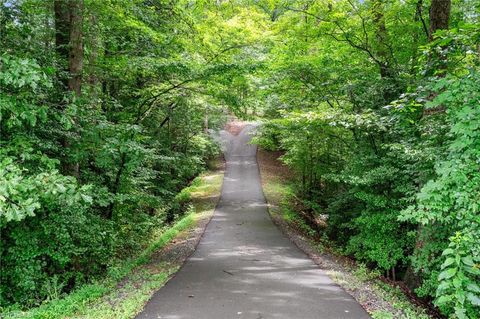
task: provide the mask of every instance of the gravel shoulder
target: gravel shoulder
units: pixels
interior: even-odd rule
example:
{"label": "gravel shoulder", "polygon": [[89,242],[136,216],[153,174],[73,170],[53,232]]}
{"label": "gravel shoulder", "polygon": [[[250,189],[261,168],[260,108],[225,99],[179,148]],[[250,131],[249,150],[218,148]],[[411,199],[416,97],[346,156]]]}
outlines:
{"label": "gravel shoulder", "polygon": [[257,153],[257,159],[259,166],[264,193],[268,203],[269,213],[272,219],[279,229],[300,249],[304,252],[338,284],[354,298],[371,314],[372,318],[380,318],[384,319],[393,318],[426,319],[435,317],[427,314],[427,310],[411,302],[399,287],[393,286],[382,281],[378,273],[371,272],[362,265],[357,265],[352,259],[332,253],[327,244],[314,239],[313,235],[308,233],[308,226],[302,223],[300,216],[295,216],[290,206],[291,202],[287,199],[293,195],[290,185],[294,175],[279,159],[281,152],[271,152],[259,149]]}

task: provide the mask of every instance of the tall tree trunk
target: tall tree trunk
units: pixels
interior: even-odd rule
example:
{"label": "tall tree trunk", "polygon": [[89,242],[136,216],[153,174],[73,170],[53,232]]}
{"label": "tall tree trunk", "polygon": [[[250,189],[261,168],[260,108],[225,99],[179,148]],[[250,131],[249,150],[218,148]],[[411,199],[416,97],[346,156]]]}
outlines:
{"label": "tall tree trunk", "polygon": [[387,43],[388,39],[388,35],[385,22],[384,11],[384,7],[383,0],[374,0],[372,4],[372,12],[373,20],[375,27],[375,35],[377,43],[377,46],[376,50],[379,57],[384,61],[385,61],[385,65],[388,65],[391,58],[388,51]]}
{"label": "tall tree trunk", "polygon": [[[451,0],[432,0],[430,10],[429,42],[432,41],[434,33],[438,30],[444,29],[448,29],[451,5]],[[407,269],[403,279],[405,283],[410,289],[414,289],[420,286],[421,282],[421,273],[416,273],[411,264]],[[426,227],[420,224],[419,224],[417,228],[416,244],[414,250],[414,255],[423,248],[423,241],[430,230]],[[439,66],[445,68],[446,68],[446,62]],[[437,110],[444,108],[441,105]],[[419,184],[419,189],[422,187]]]}
{"label": "tall tree trunk", "polygon": [[69,71],[68,64],[69,47],[70,39],[70,15],[68,3],[66,0],[55,0],[54,4],[55,26],[55,46],[57,57],[57,67],[58,77],[63,85],[62,90],[68,89],[68,75]]}
{"label": "tall tree trunk", "polygon": [[74,92],[79,96],[81,93],[83,62],[83,0],[55,0],[54,4],[55,22],[55,39],[60,73],[59,74],[61,81],[68,90]]}
{"label": "tall tree trunk", "polygon": [[[58,69],[58,75],[61,85],[62,83],[61,91],[68,91],[72,92],[77,96],[81,96],[83,63],[83,0],[54,0],[55,31],[55,39]],[[63,169],[65,173],[78,177],[79,175],[79,167],[78,163],[72,162],[68,157],[63,160]],[[62,145],[67,152],[71,146],[71,142],[65,135],[61,140]]]}
{"label": "tall tree trunk", "polygon": [[413,36],[412,51],[413,53],[411,61],[411,65],[410,73],[413,77],[416,73],[416,69],[418,62],[418,48],[420,43],[420,39],[422,32],[428,39],[429,35],[429,31],[427,25],[423,16],[423,0],[417,0],[415,11],[414,18],[415,23],[417,24],[421,23],[421,25],[423,32],[417,29],[414,31]]}
{"label": "tall tree trunk", "polygon": [[87,22],[91,27],[91,34],[89,38],[90,54],[89,53],[88,67],[87,71],[89,75],[88,79],[88,83],[91,87],[95,93],[95,96],[98,96],[99,82],[99,78],[97,72],[95,68],[96,66],[99,53],[100,41],[100,33],[98,21],[95,11],[89,14],[89,21]]}
{"label": "tall tree trunk", "polygon": [[[50,53],[51,45],[51,39],[49,31],[51,30],[50,20],[51,16],[50,15],[52,7],[51,8],[52,3],[50,2],[45,2],[45,11],[43,23],[44,23],[44,50],[43,54],[48,56],[51,52]],[[1,27],[0,25],[0,29],[1,31]]]}
{"label": "tall tree trunk", "polygon": [[436,31],[442,29],[448,29],[449,25],[450,12],[451,8],[451,0],[432,0],[429,14],[430,18],[429,39],[431,41],[433,40],[433,36]]}
{"label": "tall tree trunk", "polygon": [[[113,195],[117,195],[119,193],[121,185],[121,178],[127,162],[127,157],[126,153],[121,153],[120,156],[120,164],[114,179],[111,184],[110,190]],[[105,217],[109,220],[113,218],[113,215],[115,207],[116,199],[113,199],[106,211],[106,215]]]}
{"label": "tall tree trunk", "polygon": [[427,27],[426,23],[423,16],[423,0],[417,0],[416,6],[415,21],[418,22],[420,21],[422,24],[423,29],[427,37],[429,37],[429,31]]}
{"label": "tall tree trunk", "polygon": [[[429,41],[432,41],[435,33],[437,30],[441,30],[448,29],[449,25],[449,21],[451,6],[451,0],[432,0],[429,14],[430,14]],[[431,60],[438,59],[438,65],[432,64],[436,66],[431,68],[430,72],[427,72],[428,75],[433,75],[432,73],[435,67],[437,68],[437,74],[440,76],[444,76],[447,68],[447,60],[446,56],[443,52],[441,53],[435,53],[429,57]]]}
{"label": "tall tree trunk", "polygon": [[83,63],[83,0],[69,0],[70,22],[70,47],[68,60],[69,62],[69,73],[70,75],[68,85],[69,90],[76,93],[77,96],[81,96]]}
{"label": "tall tree trunk", "polygon": [[397,84],[396,73],[394,69],[394,58],[389,46],[389,39],[385,21],[384,8],[384,0],[374,0],[372,3],[372,16],[375,29],[376,46],[375,50],[379,60],[380,73],[381,79],[387,82],[383,91],[383,98],[387,104],[397,97]]}

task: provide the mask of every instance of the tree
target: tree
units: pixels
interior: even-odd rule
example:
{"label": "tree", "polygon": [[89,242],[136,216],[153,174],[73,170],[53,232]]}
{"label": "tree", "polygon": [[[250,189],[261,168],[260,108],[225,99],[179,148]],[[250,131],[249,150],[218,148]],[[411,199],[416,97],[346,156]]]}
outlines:
{"label": "tree", "polygon": [[[107,273],[119,260],[134,256],[157,229],[169,227],[188,207],[188,200],[181,191],[219,150],[207,133],[223,126],[228,111],[245,118],[260,118],[264,123],[256,139],[263,147],[283,151],[282,159],[294,172],[294,205],[310,227],[315,228],[319,216],[328,216],[326,229],[314,228],[315,235],[329,240],[344,253],[395,281],[412,279],[415,294],[432,300],[445,315],[460,318],[478,318],[480,245],[478,212],[479,156],[479,8],[474,1],[334,0],[237,0],[227,1],[151,0],[143,1],[26,0],[1,2],[0,24],[0,239],[0,308],[15,305],[23,309],[49,302],[52,288],[63,295]],[[423,16],[430,4],[430,17]]]}
{"label": "tree", "polygon": [[429,40],[432,41],[434,35],[437,30],[445,30],[449,28],[449,23],[451,7],[451,0],[432,0],[429,13],[430,22],[429,33]]}
{"label": "tree", "polygon": [[61,82],[63,83],[64,87],[73,92],[79,97],[81,94],[82,83],[83,61],[83,0],[54,0],[55,22],[55,42],[56,50],[59,60],[60,70],[59,68]]}

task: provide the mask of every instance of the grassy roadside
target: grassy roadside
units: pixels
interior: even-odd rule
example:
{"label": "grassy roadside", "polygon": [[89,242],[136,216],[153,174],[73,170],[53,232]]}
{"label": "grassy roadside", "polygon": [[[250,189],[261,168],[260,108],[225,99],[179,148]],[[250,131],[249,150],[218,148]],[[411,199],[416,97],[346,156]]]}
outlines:
{"label": "grassy roadside", "polygon": [[156,290],[163,286],[179,268],[193,251],[206,225],[212,215],[220,194],[223,178],[223,161],[217,159],[210,164],[211,169],[197,177],[183,192],[188,192],[191,199],[191,206],[188,212],[171,227],[166,230],[160,229],[148,246],[135,258],[124,262],[116,267],[112,267],[106,277],[99,281],[82,287],[61,299],[52,300],[37,308],[24,312],[16,311],[0,314],[0,318],[11,319],[15,318],[38,319],[77,318],[113,319],[122,318],[132,318],[140,311]]}
{"label": "grassy roadside", "polygon": [[292,173],[278,159],[279,153],[268,152],[260,149],[257,155],[264,193],[268,203],[270,214],[273,220],[282,230],[298,247],[306,252],[318,265],[322,267],[333,280],[353,296],[370,314],[375,319],[426,319],[431,318],[424,309],[412,303],[400,288],[387,284],[380,279],[380,274],[369,270],[363,265],[356,264],[350,260],[331,251],[328,247],[328,241],[319,242],[313,239],[315,233],[292,207],[292,201],[293,191],[289,181],[292,179]]}

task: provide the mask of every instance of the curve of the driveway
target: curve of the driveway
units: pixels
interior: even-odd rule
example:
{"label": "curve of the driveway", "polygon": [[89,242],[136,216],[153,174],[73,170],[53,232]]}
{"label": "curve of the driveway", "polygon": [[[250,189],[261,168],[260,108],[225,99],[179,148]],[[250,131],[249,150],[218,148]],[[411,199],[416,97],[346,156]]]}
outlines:
{"label": "curve of the driveway", "polygon": [[280,232],[269,217],[261,185],[256,158],[256,146],[248,144],[255,127],[248,124],[236,137],[225,131],[221,132],[226,160],[226,169],[221,197],[214,214],[195,252],[174,277],[164,287],[157,291],[137,319],[229,319],[233,318],[264,319],[333,319],[352,318],[357,319],[370,318],[363,308],[347,293],[338,286],[312,261]]}

